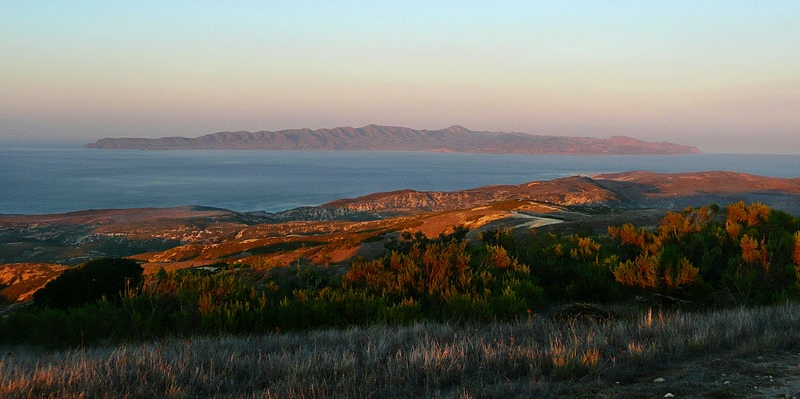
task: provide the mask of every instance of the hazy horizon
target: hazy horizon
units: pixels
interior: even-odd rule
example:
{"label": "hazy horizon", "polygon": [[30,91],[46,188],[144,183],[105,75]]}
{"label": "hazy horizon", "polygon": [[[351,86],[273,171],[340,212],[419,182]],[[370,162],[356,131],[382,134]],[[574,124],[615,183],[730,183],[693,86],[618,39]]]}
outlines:
{"label": "hazy horizon", "polygon": [[103,137],[195,137],[219,131],[248,131],[361,126],[372,124],[437,129],[457,124],[473,130],[514,131],[533,134],[600,137],[624,135],[647,141],[663,141],[696,146],[706,153],[800,153],[800,23],[800,3],[785,0],[758,3],[681,1],[660,5],[620,2],[505,3],[501,4],[425,2],[316,4],[312,2],[211,4],[178,1],[144,4],[77,3],[6,1],[0,9],[0,141],[26,143],[87,143]]}

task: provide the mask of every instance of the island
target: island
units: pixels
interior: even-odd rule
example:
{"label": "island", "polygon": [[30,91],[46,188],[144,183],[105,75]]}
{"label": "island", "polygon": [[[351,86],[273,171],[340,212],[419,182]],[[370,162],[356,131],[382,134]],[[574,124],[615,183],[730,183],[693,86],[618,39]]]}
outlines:
{"label": "island", "polygon": [[193,138],[180,137],[148,138],[104,138],[86,145],[87,148],[106,149],[171,150],[362,150],[385,151],[426,151],[505,154],[593,155],[659,155],[696,154],[701,152],[695,147],[663,142],[657,143],[647,142],[624,136],[604,138],[533,135],[527,133],[475,131],[456,125],[445,129],[431,130],[418,130],[405,127],[382,126],[372,124],[360,128],[344,127],[325,129],[298,129],[250,132],[246,131],[220,132]]}

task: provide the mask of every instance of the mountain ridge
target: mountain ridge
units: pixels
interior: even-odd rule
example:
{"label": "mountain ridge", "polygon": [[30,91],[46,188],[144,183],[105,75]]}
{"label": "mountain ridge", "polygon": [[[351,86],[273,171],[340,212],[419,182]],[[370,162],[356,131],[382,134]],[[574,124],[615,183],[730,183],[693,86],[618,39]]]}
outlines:
{"label": "mountain ridge", "polygon": [[576,176],[511,185],[494,185],[456,191],[430,191],[402,190],[370,194],[359,197],[335,200],[320,206],[334,208],[345,208],[351,211],[379,213],[393,211],[409,212],[434,211],[482,205],[493,202],[516,199],[540,201],[564,206],[575,205],[595,207],[620,206],[639,208],[655,207],[668,209],[714,202],[759,201],[800,215],[800,178],[777,178],[725,171],[712,171],[677,173],[658,173],[644,170],[588,176]]}
{"label": "mountain ridge", "polygon": [[108,149],[174,150],[358,150],[412,151],[462,152],[467,153],[606,155],[664,155],[701,153],[696,147],[663,142],[655,143],[619,135],[606,138],[537,135],[515,132],[473,131],[457,124],[443,129],[432,130],[370,124],[361,128],[343,127],[320,129],[289,129],[277,131],[224,131],[191,138],[177,136],[158,138],[103,138],[88,144],[85,148]]}

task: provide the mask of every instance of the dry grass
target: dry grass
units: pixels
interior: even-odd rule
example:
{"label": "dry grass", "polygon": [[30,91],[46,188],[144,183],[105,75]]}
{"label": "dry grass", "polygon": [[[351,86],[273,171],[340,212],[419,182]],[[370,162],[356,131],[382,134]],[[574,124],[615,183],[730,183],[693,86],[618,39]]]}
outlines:
{"label": "dry grass", "polygon": [[[429,237],[451,232],[454,226],[465,225],[474,229],[500,219],[507,219],[512,227],[523,222],[511,211],[530,211],[553,212],[552,208],[528,201],[511,200],[495,203],[474,209],[444,210],[392,217],[378,220],[359,222],[331,221],[321,222],[290,222],[278,224],[262,224],[244,227],[235,234],[224,228],[205,230],[211,236],[200,239],[189,239],[190,243],[161,251],[144,253],[131,256],[131,258],[150,262],[144,266],[146,273],[154,272],[163,266],[167,271],[208,264],[212,260],[239,260],[244,263],[265,260],[273,260],[277,263],[285,263],[300,256],[310,259],[316,263],[339,262],[365,255],[365,246],[361,244],[363,240],[376,237],[383,233],[395,231],[422,232]],[[314,241],[302,249],[290,248],[294,243]],[[262,251],[270,246],[276,250]]]}
{"label": "dry grass", "polygon": [[32,297],[33,293],[61,274],[68,267],[56,264],[39,263],[17,263],[13,264],[4,264],[0,265],[0,287],[6,286],[0,289],[0,302],[6,301],[10,303],[20,301],[27,301]]}
{"label": "dry grass", "polygon": [[791,304],[768,307],[693,313],[647,313],[603,324],[559,322],[536,317],[512,323],[471,326],[424,324],[396,328],[384,326],[247,337],[211,337],[122,346],[77,349],[48,353],[36,349],[4,348],[0,356],[0,398],[50,397],[54,398],[113,397],[139,398],[152,397],[255,397],[259,398],[296,397],[487,397],[578,396],[604,389],[616,381],[629,381],[655,373],[662,368],[700,354],[731,352],[751,353],[766,350],[786,350],[800,345],[800,305]]}

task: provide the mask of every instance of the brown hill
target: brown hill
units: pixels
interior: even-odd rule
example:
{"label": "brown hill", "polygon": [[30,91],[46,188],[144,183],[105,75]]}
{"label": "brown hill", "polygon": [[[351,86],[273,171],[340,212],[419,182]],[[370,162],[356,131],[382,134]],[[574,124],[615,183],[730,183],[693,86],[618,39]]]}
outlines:
{"label": "brown hill", "polygon": [[609,186],[608,181],[618,182],[616,188],[620,189],[627,183],[634,183],[628,186],[634,190],[625,194],[635,197],[639,195],[644,195],[649,197],[684,196],[713,193],[718,194],[767,193],[800,194],[800,178],[779,178],[753,175],[742,173],[723,171],[714,171],[666,174],[643,171],[635,171],[611,174],[603,174],[592,176],[596,181],[604,181],[605,186]]}
{"label": "brown hill", "polygon": [[667,174],[638,171],[613,174],[603,174],[592,177],[597,183],[616,193],[633,207],[650,207],[667,209],[701,205],[713,202],[724,204],[741,201],[750,202],[759,202],[800,216],[800,178],[778,178],[753,175],[733,172],[717,171]]}
{"label": "brown hill", "polygon": [[196,206],[181,206],[170,208],[148,208],[114,209],[87,210],[57,214],[35,215],[8,215],[0,214],[0,227],[15,223],[38,224],[85,225],[97,225],[127,223],[132,223],[155,220],[169,220],[176,219],[228,217],[236,213],[224,209]]}
{"label": "brown hill", "polygon": [[474,131],[458,126],[435,130],[419,130],[401,127],[369,125],[360,128],[346,127],[313,130],[307,129],[250,132],[244,131],[215,133],[195,138],[169,137],[156,139],[140,138],[105,138],[86,145],[87,148],[159,150],[198,149],[275,150],[385,150],[408,151],[434,151],[484,153],[547,154],[676,154],[699,153],[698,148],[668,143],[650,143],[623,136],[605,138],[546,136],[517,133]]}
{"label": "brown hill", "polygon": [[56,264],[39,263],[19,263],[15,264],[6,264],[0,265],[0,288],[0,301],[11,303],[30,300],[34,292],[45,285],[50,281],[59,276],[68,267]]}
{"label": "brown hill", "polygon": [[638,171],[613,174],[604,174],[591,177],[574,177],[516,185],[490,186],[467,190],[448,192],[424,192],[409,190],[372,194],[358,198],[333,201],[322,206],[378,213],[387,212],[408,213],[462,208],[506,200],[525,200],[545,202],[562,205],[604,206],[642,208],[646,207],[671,208],[701,205],[711,202],[727,203],[741,201],[757,201],[800,215],[800,178],[777,178],[722,171],[668,174]]}
{"label": "brown hill", "polygon": [[376,213],[413,213],[423,211],[436,211],[477,206],[495,202],[510,200],[529,200],[564,205],[609,205],[620,204],[623,199],[616,193],[603,187],[589,177],[571,177],[548,181],[533,182],[519,185],[495,185],[460,191],[445,192],[405,190],[372,194],[352,199],[337,200],[323,205],[325,207],[346,208],[355,211],[364,211]]}

